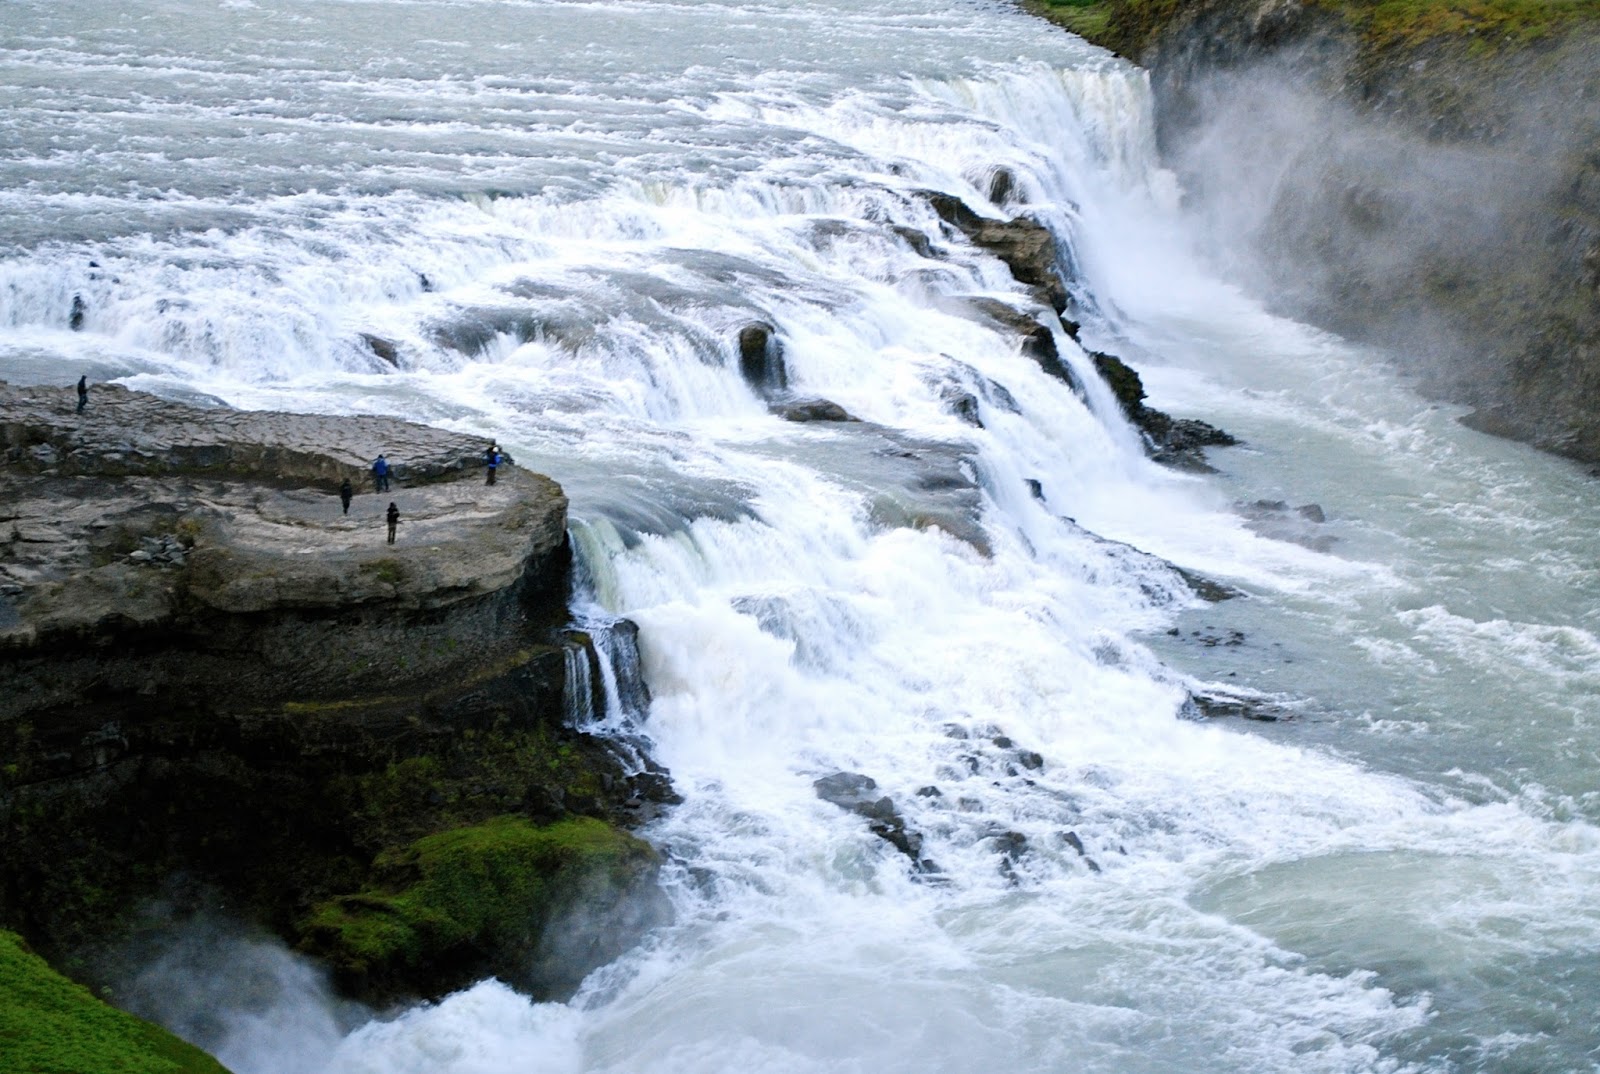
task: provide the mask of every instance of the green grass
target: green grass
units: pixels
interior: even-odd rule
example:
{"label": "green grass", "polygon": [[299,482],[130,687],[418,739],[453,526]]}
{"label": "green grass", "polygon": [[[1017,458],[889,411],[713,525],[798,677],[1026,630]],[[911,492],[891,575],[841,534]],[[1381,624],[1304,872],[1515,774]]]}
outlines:
{"label": "green grass", "polygon": [[226,1069],[210,1056],[160,1028],[100,1002],[88,990],[55,972],[14,934],[0,930],[0,1068],[7,1074],[227,1074]]}
{"label": "green grass", "polygon": [[1339,12],[1361,33],[1370,48],[1414,47],[1439,39],[1467,40],[1474,51],[1488,51],[1503,45],[1517,46],[1527,44],[1600,16],[1600,0],[1383,0],[1374,4],[1368,0],[1317,0],[1319,6]]}
{"label": "green grass", "polygon": [[[1414,48],[1436,41],[1463,41],[1471,54],[1485,54],[1504,47],[1518,47],[1561,34],[1578,25],[1600,19],[1600,0],[1308,0],[1307,6],[1339,16],[1359,39],[1363,49],[1372,52]],[[1023,0],[1032,11],[1092,41],[1134,58],[1163,30],[1202,5],[1185,0]]]}
{"label": "green grass", "polygon": [[574,818],[541,827],[510,816],[425,837],[401,850],[381,855],[375,864],[379,873],[397,881],[383,889],[339,897],[317,905],[305,924],[306,948],[325,957],[344,973],[370,974],[421,967],[464,946],[485,950],[523,948],[536,939],[552,912],[569,903],[593,882],[623,883],[640,868],[656,861],[654,851],[640,840],[594,818]]}

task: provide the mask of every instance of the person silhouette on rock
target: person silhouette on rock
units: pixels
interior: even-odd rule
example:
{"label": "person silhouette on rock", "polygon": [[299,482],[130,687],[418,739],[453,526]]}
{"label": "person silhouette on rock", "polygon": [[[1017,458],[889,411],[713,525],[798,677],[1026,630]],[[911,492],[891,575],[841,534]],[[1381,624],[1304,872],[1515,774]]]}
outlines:
{"label": "person silhouette on rock", "polygon": [[88,399],[88,393],[87,376],[83,374],[77,384],[77,393],[78,397],[77,410],[80,413],[85,410]]}
{"label": "person silhouette on rock", "polygon": [[387,525],[387,544],[395,544],[397,528],[400,520],[400,512],[395,502],[391,502],[386,511]]}
{"label": "person silhouette on rock", "polygon": [[375,483],[375,491],[381,492],[389,490],[390,465],[383,454],[379,454],[371,467]]}
{"label": "person silhouette on rock", "polygon": [[339,491],[339,497],[341,501],[344,515],[348,515],[349,510],[353,497],[353,488],[348,476],[342,482]]}
{"label": "person silhouette on rock", "polygon": [[501,460],[501,456],[497,444],[492,442],[484,453],[486,469],[486,485],[496,485],[497,470]]}

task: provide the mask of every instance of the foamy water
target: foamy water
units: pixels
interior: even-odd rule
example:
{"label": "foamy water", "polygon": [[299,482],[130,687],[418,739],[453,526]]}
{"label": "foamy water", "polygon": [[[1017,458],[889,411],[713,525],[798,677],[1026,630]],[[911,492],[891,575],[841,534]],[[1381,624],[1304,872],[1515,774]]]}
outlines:
{"label": "foamy water", "polygon": [[[643,833],[665,852],[679,922],[592,978],[572,1004],[538,1006],[494,983],[382,1020],[339,1006],[310,968],[258,943],[191,945],[147,973],[129,1001],[196,1037],[240,1074],[563,1071],[1570,1071],[1594,1068],[1600,936],[1596,516],[1592,482],[1565,464],[1468,432],[1342,342],[1277,318],[1211,277],[1189,252],[1175,184],[1156,159],[1143,74],[1005,8],[983,4],[490,3],[486,0],[13,3],[0,27],[0,124],[12,148],[0,163],[0,376],[69,385],[80,375],[239,406],[397,414],[491,436],[568,488],[591,615],[633,618],[654,703],[640,725],[686,801]],[[1004,267],[943,230],[917,191],[941,189],[995,215],[981,190],[996,166],[1064,244],[1086,338],[1140,364],[1156,406],[1214,421],[1246,439],[1203,478],[1153,466],[1072,340],[1056,342],[1089,391],[1083,401],[963,304],[976,294],[1031,307]],[[833,399],[868,425],[792,425],[776,419],[738,374],[737,329],[755,319],[776,325],[796,393]],[[923,837],[932,877],[813,792],[812,780],[840,770],[870,774]],[[1185,719],[1203,689],[1265,699],[1299,718],[1276,725]],[[1162,559],[1240,587],[1244,599],[1203,606]],[[267,981],[241,999],[210,959]],[[951,385],[977,398],[981,429],[951,412]],[[374,356],[363,332],[395,342],[397,368]]]}

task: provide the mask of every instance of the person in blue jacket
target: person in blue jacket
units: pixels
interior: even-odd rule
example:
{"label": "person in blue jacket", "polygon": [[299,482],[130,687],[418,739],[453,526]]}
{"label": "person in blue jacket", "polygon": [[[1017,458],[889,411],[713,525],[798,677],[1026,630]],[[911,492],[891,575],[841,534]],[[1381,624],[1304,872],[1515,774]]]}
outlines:
{"label": "person in blue jacket", "polygon": [[492,442],[484,453],[486,469],[486,485],[495,485],[497,469],[502,459],[496,443]]}
{"label": "person in blue jacket", "polygon": [[384,455],[380,453],[372,465],[376,491],[381,492],[388,491],[390,487],[389,481],[390,467]]}

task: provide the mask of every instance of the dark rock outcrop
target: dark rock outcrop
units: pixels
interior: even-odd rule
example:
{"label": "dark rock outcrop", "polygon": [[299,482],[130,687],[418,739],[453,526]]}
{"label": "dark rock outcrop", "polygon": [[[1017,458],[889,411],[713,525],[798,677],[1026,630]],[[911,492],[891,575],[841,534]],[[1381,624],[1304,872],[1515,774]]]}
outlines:
{"label": "dark rock outcrop", "polygon": [[856,773],[838,772],[814,781],[813,786],[819,798],[866,819],[870,830],[909,858],[920,871],[937,871],[933,865],[921,858],[922,836],[909,828],[890,797],[876,795],[877,783],[870,777]]}
{"label": "dark rock outcrop", "polygon": [[926,191],[921,195],[944,222],[974,245],[992,254],[1008,266],[1017,281],[1034,289],[1042,301],[1060,313],[1066,310],[1069,296],[1060,268],[1061,260],[1055,237],[1045,225],[1024,215],[1002,220],[981,216],[959,198],[942,192]]}
{"label": "dark rock outcrop", "polygon": [[1128,419],[1147,436],[1152,459],[1181,468],[1205,471],[1211,469],[1203,453],[1206,447],[1236,445],[1238,440],[1224,431],[1196,419],[1176,419],[1144,404],[1145,392],[1139,374],[1120,359],[1107,354],[1090,352],[1096,367],[1111,388]]}
{"label": "dark rock outcrop", "polygon": [[787,390],[788,384],[787,370],[783,360],[781,347],[772,325],[760,322],[747,325],[740,330],[737,341],[741,375],[759,395],[770,398]]}
{"label": "dark rock outcrop", "polygon": [[394,367],[399,367],[399,353],[398,348],[394,341],[369,333],[361,333],[360,338],[374,356]]}
{"label": "dark rock outcrop", "polygon": [[[660,773],[567,726],[565,495],[551,480],[510,466],[492,488],[478,482],[481,441],[401,421],[198,409],[103,385],[90,412],[74,416],[68,391],[0,388],[0,757],[0,922],[21,932],[46,956],[90,968],[96,945],[113,942],[144,898],[158,895],[195,910],[218,906],[296,942],[314,903],[374,888],[389,857],[428,836],[510,814],[541,826],[587,817],[604,826],[630,823],[647,797],[662,798]],[[392,973],[346,983],[432,996],[459,983],[460,958],[442,952]],[[346,517],[334,492],[341,477],[360,483],[379,450],[396,460],[395,490],[358,497]],[[401,540],[385,545],[382,509],[391,498],[402,506]],[[653,883],[654,863],[625,854],[643,886]]]}
{"label": "dark rock outcrop", "polygon": [[772,412],[788,421],[799,423],[819,422],[832,423],[845,423],[860,421],[838,404],[829,400],[818,398],[814,399],[796,400],[773,404]]}

